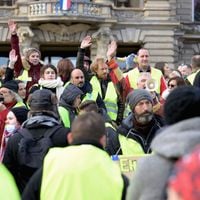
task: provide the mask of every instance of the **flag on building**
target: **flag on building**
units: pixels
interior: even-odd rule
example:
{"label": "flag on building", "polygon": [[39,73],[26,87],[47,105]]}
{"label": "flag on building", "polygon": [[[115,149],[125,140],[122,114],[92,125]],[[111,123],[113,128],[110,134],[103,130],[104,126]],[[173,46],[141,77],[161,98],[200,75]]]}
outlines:
{"label": "flag on building", "polygon": [[60,9],[63,10],[69,10],[71,7],[71,0],[60,0]]}

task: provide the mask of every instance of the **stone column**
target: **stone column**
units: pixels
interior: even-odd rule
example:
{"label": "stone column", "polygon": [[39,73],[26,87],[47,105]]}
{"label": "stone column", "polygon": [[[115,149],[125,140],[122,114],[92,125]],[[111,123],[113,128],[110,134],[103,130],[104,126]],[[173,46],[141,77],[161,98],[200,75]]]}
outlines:
{"label": "stone column", "polygon": [[32,47],[39,48],[39,45],[36,43],[35,43],[33,39],[34,39],[34,34],[30,27],[30,24],[24,24],[20,25],[17,31],[17,32],[19,39],[20,51],[21,55],[23,55],[25,50],[28,48]]}
{"label": "stone column", "polygon": [[92,36],[95,40],[96,44],[96,55],[94,56],[102,57],[106,59],[106,54],[108,45],[110,42],[110,41],[114,39],[114,38],[111,31],[110,26],[111,28],[111,24],[102,24],[98,30],[99,31],[94,32]]}

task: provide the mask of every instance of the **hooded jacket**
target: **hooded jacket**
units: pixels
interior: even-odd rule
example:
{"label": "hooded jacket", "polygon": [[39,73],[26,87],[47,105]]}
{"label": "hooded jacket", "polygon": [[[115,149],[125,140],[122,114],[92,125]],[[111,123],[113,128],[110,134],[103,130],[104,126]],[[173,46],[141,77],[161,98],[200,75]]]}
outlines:
{"label": "hooded jacket", "polygon": [[[22,192],[25,186],[29,180],[30,178],[36,170],[32,168],[25,166],[20,165],[19,158],[20,155],[18,151],[19,151],[19,144],[23,136],[17,132],[8,140],[8,142],[7,147],[5,151],[5,156],[4,154],[3,162],[5,165],[7,167],[14,177],[20,192]],[[41,114],[32,117],[25,121],[22,128],[24,128],[28,129],[31,134],[32,134],[34,138],[39,138],[49,129],[50,131],[52,127],[59,126],[59,129],[55,131],[55,133],[50,137],[52,141],[53,147],[64,147],[68,145],[67,139],[67,135],[69,131],[69,129],[64,128],[60,123],[59,121],[58,121],[53,117]]]}
{"label": "hooded jacket", "polygon": [[162,200],[166,199],[166,186],[168,178],[172,170],[175,161],[193,149],[196,145],[200,143],[200,118],[194,118],[185,120],[173,125],[166,128],[153,140],[151,147],[154,153],[151,155],[144,158],[141,158],[138,162],[136,171],[132,178],[131,183],[128,189],[127,200],[133,199],[136,200]]}

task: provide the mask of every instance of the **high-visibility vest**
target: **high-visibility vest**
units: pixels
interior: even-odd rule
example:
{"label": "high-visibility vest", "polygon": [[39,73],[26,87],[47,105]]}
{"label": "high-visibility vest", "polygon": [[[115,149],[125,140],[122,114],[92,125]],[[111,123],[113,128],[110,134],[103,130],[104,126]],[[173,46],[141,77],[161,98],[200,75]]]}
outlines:
{"label": "high-visibility vest", "polygon": [[32,81],[32,77],[29,77],[28,72],[29,71],[24,69],[21,75],[17,77],[17,80],[20,80],[25,82]]}
{"label": "high-visibility vest", "polygon": [[118,138],[119,137],[120,146],[122,151],[122,155],[136,155],[141,154],[139,155],[145,154],[143,148],[142,150],[142,146],[136,141],[132,139],[126,137],[120,134],[119,134]]}
{"label": "high-visibility vest", "polygon": [[44,160],[43,167],[42,184],[41,182],[40,199],[43,200],[53,200],[57,199],[78,200],[121,200],[122,196],[123,186],[123,181],[119,167],[114,163],[106,152],[92,145],[82,144],[84,145],[76,145],[63,148],[52,148],[46,156]]}
{"label": "high-visibility vest", "polygon": [[10,172],[7,169],[3,164],[0,164],[0,195],[0,199],[3,200],[20,200],[20,197],[19,192],[14,179]]}
{"label": "high-visibility vest", "polygon": [[[127,74],[131,87],[131,88],[136,89],[137,89],[137,81],[140,75],[140,73],[138,69],[138,68],[134,68],[134,69],[129,71]],[[155,79],[158,85],[158,86],[156,90],[156,91],[159,95],[161,91],[160,90],[161,81],[162,73],[161,71],[155,68],[151,67],[151,75],[152,79]]]}
{"label": "high-visibility vest", "polygon": [[21,101],[19,102],[17,102],[13,107],[13,108],[20,107],[26,107],[26,105]]}
{"label": "high-visibility vest", "polygon": [[61,119],[64,125],[64,127],[69,128],[71,127],[71,122],[69,112],[68,110],[61,106],[58,106],[58,111]]}
{"label": "high-visibility vest", "polygon": [[191,84],[192,85],[193,85],[194,80],[197,74],[200,70],[200,69],[195,72],[191,74],[187,77],[187,79]]}
{"label": "high-visibility vest", "polygon": [[[105,96],[103,100],[105,104],[107,111],[108,114],[112,120],[116,120],[117,118],[118,109],[117,100],[117,94],[114,86],[112,82],[109,82],[107,88]],[[93,98],[95,98],[95,102],[96,101],[98,94],[102,97],[102,95],[100,83],[96,76],[93,76],[91,80],[90,81],[91,84],[93,89]]]}

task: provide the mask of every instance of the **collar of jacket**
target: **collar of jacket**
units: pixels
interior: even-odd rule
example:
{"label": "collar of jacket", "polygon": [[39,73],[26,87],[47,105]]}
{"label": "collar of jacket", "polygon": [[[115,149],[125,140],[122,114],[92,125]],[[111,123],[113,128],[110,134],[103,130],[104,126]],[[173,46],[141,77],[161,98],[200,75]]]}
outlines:
{"label": "collar of jacket", "polygon": [[102,150],[104,150],[103,146],[99,143],[96,141],[89,139],[81,139],[79,140],[75,140],[70,144],[73,145],[92,145]]}
{"label": "collar of jacket", "polygon": [[151,74],[151,68],[152,67],[148,66],[146,71],[143,70],[142,68],[138,67],[138,69],[140,73],[144,72],[150,72]]}
{"label": "collar of jacket", "polygon": [[52,117],[45,115],[36,115],[38,116],[34,116],[25,121],[22,126],[24,128],[34,128],[44,126],[52,127],[56,125],[59,125],[60,123],[59,121]]}

